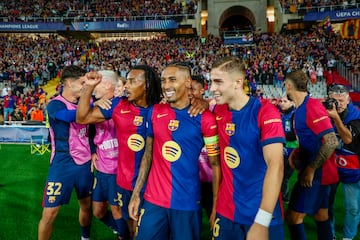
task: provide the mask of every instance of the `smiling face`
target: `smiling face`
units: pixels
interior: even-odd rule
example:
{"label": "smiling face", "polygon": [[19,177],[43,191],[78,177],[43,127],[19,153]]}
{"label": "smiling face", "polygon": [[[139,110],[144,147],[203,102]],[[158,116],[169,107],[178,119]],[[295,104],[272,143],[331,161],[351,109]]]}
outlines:
{"label": "smiling face", "polygon": [[141,106],[146,105],[146,82],[143,70],[135,69],[129,72],[127,76],[127,81],[124,87],[126,96],[128,99],[128,101],[134,102],[136,105]]}
{"label": "smiling face", "polygon": [[218,68],[214,68],[211,72],[211,87],[210,89],[217,104],[222,104],[229,103],[229,104],[234,101],[234,97],[236,94],[236,86],[237,82],[236,81],[233,77],[231,73],[223,71],[222,71]]}
{"label": "smiling face", "polygon": [[162,91],[168,102],[174,107],[181,107],[189,104],[189,91],[191,82],[190,75],[189,71],[185,67],[177,66],[171,66],[164,69],[161,76]]}

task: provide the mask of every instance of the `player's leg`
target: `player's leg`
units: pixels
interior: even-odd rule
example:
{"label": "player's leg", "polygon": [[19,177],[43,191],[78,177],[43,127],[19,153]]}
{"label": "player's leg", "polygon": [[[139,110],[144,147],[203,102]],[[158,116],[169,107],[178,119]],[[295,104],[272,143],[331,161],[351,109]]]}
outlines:
{"label": "player's leg", "polygon": [[54,207],[50,208],[44,207],[42,214],[41,220],[40,220],[38,228],[38,240],[46,240],[50,239],[53,229],[53,225],[56,218],[58,214],[60,207],[61,206],[56,206],[58,207]]}
{"label": "player's leg", "polygon": [[77,171],[74,171],[75,174],[73,176],[75,179],[75,188],[80,207],[79,212],[79,220],[81,231],[82,239],[90,239],[91,220],[92,216],[91,203],[92,203],[91,199],[91,195],[93,187],[93,182],[94,178],[93,174],[90,170],[90,161],[83,165],[77,167]]}
{"label": "player's leg", "polygon": [[108,209],[108,201],[111,201],[113,197],[109,192],[112,186],[108,183],[114,180],[113,174],[106,174],[98,171],[95,178],[94,179],[94,184],[92,196],[92,201],[93,215],[107,226],[112,229],[115,229],[115,223],[113,217],[111,213]]}

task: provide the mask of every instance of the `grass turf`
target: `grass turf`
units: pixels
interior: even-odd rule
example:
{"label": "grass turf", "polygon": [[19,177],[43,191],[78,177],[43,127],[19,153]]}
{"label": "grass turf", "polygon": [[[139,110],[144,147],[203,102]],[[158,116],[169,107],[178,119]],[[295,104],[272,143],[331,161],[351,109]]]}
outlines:
{"label": "grass turf", "polygon": [[[37,229],[42,210],[41,204],[46,176],[48,170],[50,154],[38,155],[30,155],[30,145],[1,144],[0,153],[1,158],[0,191],[0,240],[32,240],[37,238]],[[54,240],[66,239],[71,240],[76,240],[80,239],[80,233],[78,221],[78,205],[75,194],[73,194],[69,205],[63,205],[55,222],[52,238]],[[99,240],[111,240],[116,239],[112,231],[93,217],[91,236],[92,239]],[[343,210],[342,191],[339,186],[335,204],[336,218],[336,230],[338,239],[340,239],[342,230],[342,220],[344,216]],[[313,220],[307,216],[305,223],[309,240],[316,240],[316,229]],[[204,217],[205,224],[202,233],[202,239],[211,239],[207,230],[207,223]],[[289,239],[287,229],[285,226],[286,235],[285,239]],[[354,240],[360,240],[359,233]],[[290,182],[294,183],[295,175]]]}

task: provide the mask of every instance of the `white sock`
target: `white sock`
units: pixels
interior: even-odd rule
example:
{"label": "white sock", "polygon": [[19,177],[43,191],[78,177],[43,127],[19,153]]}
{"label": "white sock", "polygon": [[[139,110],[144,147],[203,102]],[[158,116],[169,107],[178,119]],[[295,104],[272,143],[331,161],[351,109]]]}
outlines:
{"label": "white sock", "polygon": [[90,238],[88,238],[81,236],[81,240],[90,240]]}

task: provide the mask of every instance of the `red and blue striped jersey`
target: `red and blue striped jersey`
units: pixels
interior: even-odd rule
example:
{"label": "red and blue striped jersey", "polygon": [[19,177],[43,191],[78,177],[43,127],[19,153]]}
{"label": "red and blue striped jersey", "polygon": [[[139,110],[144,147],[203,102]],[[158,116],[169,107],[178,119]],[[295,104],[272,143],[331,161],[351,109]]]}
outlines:
{"label": "red and blue striped jersey", "polygon": [[[275,143],[285,143],[285,138],[280,113],[273,105],[266,101],[251,97],[248,102],[240,111],[229,110],[228,105],[217,105],[214,110],[218,127],[219,138],[222,179],[219,190],[216,209],[217,213],[233,221],[241,224],[250,225],[253,223],[262,198],[263,184],[267,167],[263,154],[263,146]],[[281,209],[276,209],[273,214],[281,214]]]}
{"label": "red and blue striped jersey", "polygon": [[[313,162],[322,144],[322,137],[326,134],[334,131],[331,121],[325,108],[319,100],[306,96],[303,102],[296,110],[294,120],[295,130],[299,143],[300,173],[312,162]],[[319,168],[315,171],[314,180],[312,181],[318,181],[320,184],[325,185],[332,184],[338,182],[339,178],[337,171],[335,160],[335,153],[333,153],[329,159]]]}
{"label": "red and blue striped jersey", "polygon": [[219,150],[218,145],[217,128],[214,115],[208,110],[201,114],[195,117],[191,117],[188,113],[188,107],[181,110],[171,108],[169,104],[156,104],[150,111],[148,118],[148,130],[147,135],[153,138],[153,154],[152,163],[144,196],[144,199],[154,204],[165,208],[190,211],[199,209],[200,205],[200,186],[198,158],[202,147],[206,144],[209,155],[217,155]]}
{"label": "red and blue striped jersey", "polygon": [[101,109],[102,112],[105,118],[112,118],[115,124],[117,136],[119,153],[118,154],[117,184],[124,189],[132,191],[135,185],[139,170],[142,157],[145,149],[146,127],[147,113],[148,115],[149,108],[138,107],[131,103],[125,98],[116,98],[112,100],[112,106],[110,110]]}

